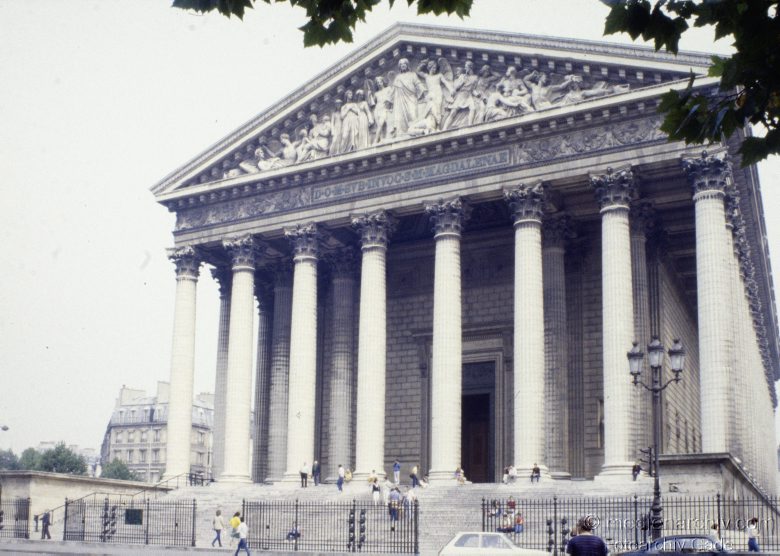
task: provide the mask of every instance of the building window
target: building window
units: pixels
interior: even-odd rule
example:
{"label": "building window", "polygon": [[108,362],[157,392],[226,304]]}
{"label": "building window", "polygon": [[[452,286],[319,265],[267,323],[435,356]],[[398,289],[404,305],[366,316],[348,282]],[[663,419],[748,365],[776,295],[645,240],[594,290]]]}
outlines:
{"label": "building window", "polygon": [[120,423],[124,423],[125,415],[124,411],[120,411],[119,414],[119,421]]}
{"label": "building window", "polygon": [[203,432],[198,432],[198,444],[202,446],[205,445],[205,433]]}
{"label": "building window", "polygon": [[141,463],[145,463],[146,461],[146,450],[139,450],[139,462]]}
{"label": "building window", "polygon": [[154,463],[158,463],[159,461],[159,449],[155,449],[153,450],[152,451],[152,462]]}
{"label": "building window", "polygon": [[116,439],[116,443],[122,443],[122,433],[117,431],[115,441]]}
{"label": "building window", "polygon": [[154,437],[154,442],[159,442],[160,440],[160,429],[155,429],[153,439]]}
{"label": "building window", "polygon": [[135,441],[135,435],[134,431],[129,431],[128,434],[128,443],[134,443]]}
{"label": "building window", "polygon": [[144,430],[144,431],[141,432],[141,436],[140,438],[141,442],[147,442],[148,438],[148,432]]}
{"label": "building window", "polygon": [[203,453],[198,452],[197,455],[197,464],[199,465],[203,465]]}
{"label": "building window", "polygon": [[134,451],[132,450],[128,450],[127,455],[127,463],[133,463],[134,453]]}

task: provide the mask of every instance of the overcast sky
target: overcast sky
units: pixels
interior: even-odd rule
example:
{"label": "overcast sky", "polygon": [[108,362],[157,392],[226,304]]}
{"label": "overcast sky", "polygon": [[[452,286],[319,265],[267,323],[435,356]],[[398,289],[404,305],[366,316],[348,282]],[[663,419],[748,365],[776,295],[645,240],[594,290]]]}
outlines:
{"label": "overcast sky", "polygon": [[[150,186],[398,20],[596,40],[600,40],[607,8],[596,0],[476,0],[472,16],[463,21],[456,18],[419,18],[399,0],[391,11],[384,5],[356,30],[355,44],[304,49],[298,27],[304,23],[303,12],[282,4],[269,6],[261,2],[241,21],[216,15],[200,16],[170,8],[167,0],[0,0],[0,191],[2,195],[1,246],[4,257],[0,295],[0,423],[11,427],[0,435],[0,449],[19,451],[50,439],[98,449],[121,385],[154,391],[157,380],[168,380],[175,282],[173,265],[165,258],[165,248],[172,245],[173,216],[154,201]],[[199,286],[195,391],[213,391],[218,303],[218,293],[208,271],[203,269]],[[780,162],[776,159],[760,165],[771,250],[780,269]],[[728,52],[728,43],[713,45],[710,32],[697,31],[681,44],[688,50]],[[608,41],[631,42],[627,37],[609,37]]]}

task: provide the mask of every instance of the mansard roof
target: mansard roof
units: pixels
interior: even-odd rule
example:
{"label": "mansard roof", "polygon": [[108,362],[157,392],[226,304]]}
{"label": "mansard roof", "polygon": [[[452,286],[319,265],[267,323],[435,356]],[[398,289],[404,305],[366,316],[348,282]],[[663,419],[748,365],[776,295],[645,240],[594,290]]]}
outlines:
{"label": "mansard roof", "polygon": [[[183,189],[202,184],[226,185],[247,174],[267,175],[304,162],[329,161],[348,152],[372,149],[403,140],[502,119],[527,115],[566,105],[584,105],[604,97],[624,95],[640,89],[668,90],[669,84],[688,78],[691,72],[704,75],[710,62],[709,54],[681,53],[676,56],[644,47],[489,31],[466,30],[414,24],[396,24],[245,124],[155,185],[152,190],[161,202],[188,192]],[[393,91],[405,87],[417,100],[409,109],[400,98],[394,105]],[[441,77],[426,79],[427,61]],[[356,129],[351,134],[340,127],[345,117]],[[408,72],[399,81],[403,60],[407,60]],[[382,77],[387,90],[383,94],[375,78]],[[440,88],[438,101],[428,90]],[[390,115],[381,108],[390,102]],[[410,109],[415,115],[402,115]]]}

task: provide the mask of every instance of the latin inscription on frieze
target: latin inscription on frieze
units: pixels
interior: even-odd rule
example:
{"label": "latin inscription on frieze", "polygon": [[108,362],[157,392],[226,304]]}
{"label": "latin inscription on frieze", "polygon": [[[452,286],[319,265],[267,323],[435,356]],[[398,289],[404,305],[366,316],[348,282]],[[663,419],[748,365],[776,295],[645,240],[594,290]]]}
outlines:
{"label": "latin inscription on frieze", "polygon": [[510,151],[506,149],[501,151],[466,157],[454,160],[432,164],[412,169],[342,183],[318,186],[314,187],[312,193],[312,204],[349,198],[371,192],[377,192],[415,186],[444,178],[452,178],[492,169],[508,167],[511,162]]}

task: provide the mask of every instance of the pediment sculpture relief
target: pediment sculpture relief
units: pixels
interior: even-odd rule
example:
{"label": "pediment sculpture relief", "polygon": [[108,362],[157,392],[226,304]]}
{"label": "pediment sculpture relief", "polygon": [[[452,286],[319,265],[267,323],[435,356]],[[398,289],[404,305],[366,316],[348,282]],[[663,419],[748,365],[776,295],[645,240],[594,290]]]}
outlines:
{"label": "pediment sculpture relief", "polygon": [[460,67],[453,68],[447,58],[423,59],[415,64],[408,58],[399,59],[395,68],[375,77],[367,75],[362,81],[336,95],[331,105],[308,115],[307,122],[276,137],[266,131],[247,147],[237,166],[224,171],[221,177],[232,177],[275,169],[401,140],[503,119],[552,108],[574,104],[585,100],[628,91],[629,85],[587,79],[575,74],[564,75],[550,74],[530,68],[521,71],[510,65],[501,73],[485,63],[476,71],[473,61],[467,61]]}

